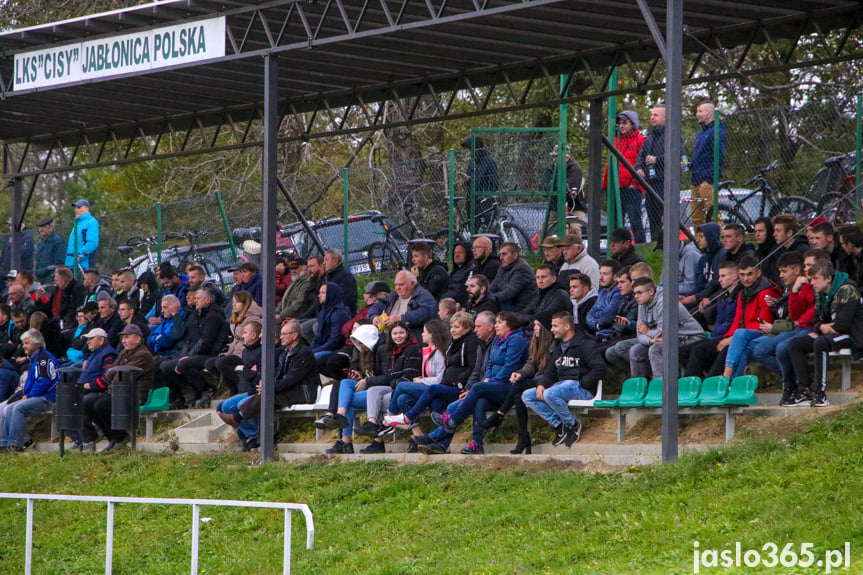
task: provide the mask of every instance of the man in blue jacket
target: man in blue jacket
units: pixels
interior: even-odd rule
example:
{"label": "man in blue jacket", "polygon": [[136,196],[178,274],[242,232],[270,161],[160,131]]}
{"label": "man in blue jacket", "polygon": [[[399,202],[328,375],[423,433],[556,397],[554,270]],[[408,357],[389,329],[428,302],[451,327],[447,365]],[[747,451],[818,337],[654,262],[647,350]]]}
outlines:
{"label": "man in blue jacket", "polygon": [[37,221],[37,227],[41,237],[41,241],[36,250],[35,273],[38,281],[44,284],[50,283],[54,277],[49,267],[61,265],[65,262],[66,244],[54,231],[54,220],[52,216],[45,216]]}
{"label": "man in blue jacket", "polygon": [[95,267],[95,260],[94,255],[99,245],[99,224],[95,217],[90,213],[91,204],[88,200],[80,199],[73,204],[76,218],[67,243],[65,265],[73,270],[77,269],[79,262],[82,269]]}
{"label": "man in blue jacket", "polygon": [[0,451],[22,451],[30,443],[25,429],[26,419],[30,416],[51,411],[55,400],[59,363],[57,359],[45,349],[44,339],[38,330],[30,329],[20,337],[25,352],[30,359],[30,364],[21,399],[5,406],[2,412]]}
{"label": "man in blue jacket", "polygon": [[394,281],[394,293],[372,305],[367,316],[377,328],[383,325],[387,327],[398,321],[405,322],[414,341],[422,341],[421,335],[423,327],[427,321],[437,316],[438,304],[427,290],[418,285],[418,278],[405,269],[396,274]]}
{"label": "man in blue jacket", "polygon": [[[701,126],[701,131],[696,135],[691,165],[691,221],[693,226],[699,226],[710,220],[708,208],[713,202],[714,170],[714,132],[717,128],[714,119],[715,105],[712,101],[706,100],[697,105],[696,118]],[[718,127],[719,133],[719,148],[718,152],[720,171],[724,162],[726,141],[725,128],[720,122]]]}
{"label": "man in blue jacket", "polygon": [[596,301],[587,314],[586,321],[586,326],[588,330],[596,334],[597,338],[606,339],[613,337],[615,320],[622,298],[615,277],[621,265],[615,260],[609,259],[601,262],[600,267],[600,283]]}

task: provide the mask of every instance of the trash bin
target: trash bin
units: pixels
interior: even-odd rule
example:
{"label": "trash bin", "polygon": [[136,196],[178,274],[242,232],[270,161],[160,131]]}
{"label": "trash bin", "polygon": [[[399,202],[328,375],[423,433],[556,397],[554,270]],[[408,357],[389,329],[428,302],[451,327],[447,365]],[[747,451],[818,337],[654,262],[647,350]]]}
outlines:
{"label": "trash bin", "polygon": [[132,450],[136,449],[136,439],[140,408],[137,378],[142,369],[132,366],[113,367],[110,371],[115,372],[117,376],[110,386],[111,402],[111,429],[126,431],[130,436]]}
{"label": "trash bin", "polygon": [[84,370],[73,367],[65,367],[57,370],[60,375],[60,380],[56,387],[55,413],[55,427],[60,431],[60,457],[64,456],[65,431],[77,431],[83,428],[84,420],[83,400],[84,391],[78,382],[79,374]]}

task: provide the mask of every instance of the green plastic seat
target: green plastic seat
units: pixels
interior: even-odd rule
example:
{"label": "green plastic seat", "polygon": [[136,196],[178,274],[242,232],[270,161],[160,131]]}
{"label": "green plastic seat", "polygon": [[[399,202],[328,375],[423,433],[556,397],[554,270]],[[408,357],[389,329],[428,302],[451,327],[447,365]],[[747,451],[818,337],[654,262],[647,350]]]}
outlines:
{"label": "green plastic seat", "polygon": [[698,400],[702,385],[701,379],[697,377],[685,377],[678,380],[678,407],[690,407],[698,405]]}
{"label": "green plastic seat", "polygon": [[729,381],[727,377],[723,376],[716,376],[705,379],[702,383],[701,392],[698,398],[698,405],[703,406],[721,406],[725,404],[725,399],[728,394]]}
{"label": "green plastic seat", "polygon": [[[618,407],[624,408],[637,407],[643,407],[645,399],[651,388],[654,388],[657,380],[653,380],[650,384],[644,386],[644,390],[639,395],[635,395],[628,397],[623,397],[623,394],[618,402]],[[661,396],[661,380],[659,380],[660,398]]]}
{"label": "green plastic seat", "polygon": [[623,381],[621,394],[618,398],[611,400],[598,400],[594,402],[594,407],[612,408],[617,407],[621,400],[632,401],[639,401],[643,400],[647,387],[647,382],[646,378],[631,378]]}
{"label": "green plastic seat", "polygon": [[662,407],[663,380],[660,378],[655,378],[648,384],[647,394],[643,402],[644,407]]}
{"label": "green plastic seat", "polygon": [[159,387],[161,388],[151,389],[148,395],[147,402],[141,406],[140,411],[144,412],[149,411],[161,411],[169,409],[169,387]]}
{"label": "green plastic seat", "polygon": [[738,376],[731,382],[729,392],[725,400],[725,405],[754,405],[758,402],[755,393],[758,384],[756,376],[752,375]]}

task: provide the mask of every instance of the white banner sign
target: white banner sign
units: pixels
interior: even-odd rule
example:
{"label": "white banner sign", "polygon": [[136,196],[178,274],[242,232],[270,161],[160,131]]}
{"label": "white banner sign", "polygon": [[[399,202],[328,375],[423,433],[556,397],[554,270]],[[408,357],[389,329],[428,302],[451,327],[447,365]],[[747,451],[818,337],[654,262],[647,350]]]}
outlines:
{"label": "white banner sign", "polygon": [[149,31],[83,42],[19,54],[15,56],[14,90],[23,90],[48,87],[130,73],[151,70],[225,56],[225,17],[211,19],[155,29]]}

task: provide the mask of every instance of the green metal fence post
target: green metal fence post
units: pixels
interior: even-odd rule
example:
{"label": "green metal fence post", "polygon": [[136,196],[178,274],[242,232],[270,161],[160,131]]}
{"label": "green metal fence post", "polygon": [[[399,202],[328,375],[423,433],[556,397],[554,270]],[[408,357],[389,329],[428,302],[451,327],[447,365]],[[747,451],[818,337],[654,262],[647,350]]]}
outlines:
{"label": "green metal fence post", "polygon": [[863,165],[863,158],[861,158],[861,149],[863,149],[863,93],[856,94],[856,139],[855,162],[855,218],[859,221],[861,217],[861,165]]}
{"label": "green metal fence post", "polygon": [[721,121],[721,112],[717,109],[714,114],[713,149],[713,193],[712,218],[714,222],[718,222],[719,213],[718,209],[719,181],[720,177],[721,151],[720,125]]}
{"label": "green metal fence post", "polygon": [[447,257],[448,261],[452,261],[455,237],[455,213],[454,215],[455,203],[455,150],[449,150],[448,157],[447,185],[448,191],[448,248]]}
{"label": "green metal fence post", "polygon": [[[607,165],[607,227],[609,231],[615,229],[623,224],[619,201],[620,196],[617,159],[609,153]],[[608,140],[615,143],[616,133],[616,120],[617,116],[616,107],[616,96],[608,97]],[[613,90],[617,88],[617,68],[612,71],[609,81],[608,89]]]}
{"label": "green metal fence post", "polygon": [[[566,218],[565,217],[566,203],[565,199],[568,192],[566,176],[566,157],[567,135],[568,105],[564,103],[559,106],[558,152],[556,160],[557,166],[557,188],[558,192],[557,199],[557,235],[562,238],[565,233]],[[561,75],[560,80],[560,84],[561,96],[565,98],[568,91],[566,88],[568,81],[568,75]],[[541,236],[545,236],[545,228],[543,228]]]}
{"label": "green metal fence post", "polygon": [[349,216],[349,171],[346,167],[343,171],[343,254],[344,255],[343,264],[347,269],[350,269],[349,262],[348,220]]}
{"label": "green metal fence post", "polygon": [[161,202],[157,202],[155,208],[156,206],[156,228],[157,232],[156,236],[157,256],[157,262],[160,266],[162,262],[161,255],[162,257],[162,242],[163,238],[162,225],[162,206]]}
{"label": "green metal fence post", "polygon": [[229,243],[233,259],[237,261],[237,250],[231,231],[230,224],[227,217],[220,191],[215,191],[214,194],[216,198],[222,220],[228,243]]}

